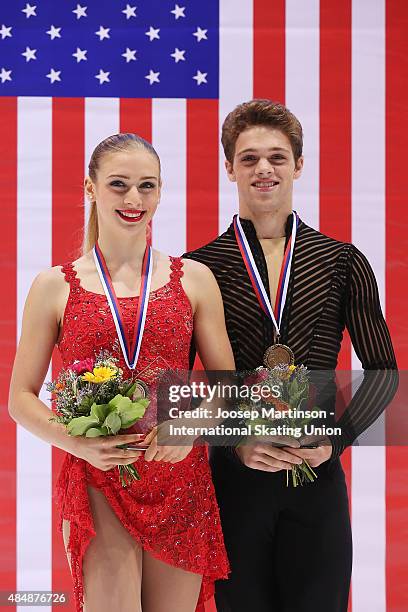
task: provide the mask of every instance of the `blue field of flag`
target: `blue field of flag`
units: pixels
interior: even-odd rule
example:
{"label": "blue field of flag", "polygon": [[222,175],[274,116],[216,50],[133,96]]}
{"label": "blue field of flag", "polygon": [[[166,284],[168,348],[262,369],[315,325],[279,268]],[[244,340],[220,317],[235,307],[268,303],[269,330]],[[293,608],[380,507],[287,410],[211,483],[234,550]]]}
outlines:
{"label": "blue field of flag", "polygon": [[181,0],[177,3],[166,0],[131,0],[127,2],[108,0],[55,1],[51,0],[15,0],[0,7],[0,95],[78,97],[187,98],[218,98],[219,42],[219,1],[198,2],[194,0]]}

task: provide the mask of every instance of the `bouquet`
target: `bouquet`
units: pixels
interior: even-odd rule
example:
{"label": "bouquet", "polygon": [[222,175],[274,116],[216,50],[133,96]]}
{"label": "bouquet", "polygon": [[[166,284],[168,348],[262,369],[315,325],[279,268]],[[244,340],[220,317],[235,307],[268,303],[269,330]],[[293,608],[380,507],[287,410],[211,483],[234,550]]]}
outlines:
{"label": "bouquet", "polygon": [[[137,384],[132,379],[124,380],[123,371],[117,366],[118,360],[105,350],[100,352],[96,357],[74,362],[71,366],[61,371],[57,379],[46,384],[47,391],[52,392],[56,416],[49,419],[63,424],[70,435],[75,436],[95,437],[117,435],[121,430],[130,428],[143,416],[149,404],[149,399],[134,396]],[[130,481],[141,479],[134,465],[118,465],[119,477],[123,488],[128,485]],[[120,448],[126,448],[123,444]]]}
{"label": "bouquet", "polygon": [[[269,369],[260,366],[246,380],[249,390],[249,397],[254,398],[254,392],[262,388],[262,393],[256,410],[251,406],[252,414],[257,415],[245,423],[257,435],[293,435],[296,439],[306,435],[305,427],[315,417],[313,413],[316,408],[306,410],[311,394],[311,386],[307,369],[304,365],[298,366],[281,364]],[[294,487],[308,482],[312,482],[318,477],[306,459],[301,464],[293,466],[291,470],[292,483]],[[289,469],[286,474],[287,486],[289,485]]]}

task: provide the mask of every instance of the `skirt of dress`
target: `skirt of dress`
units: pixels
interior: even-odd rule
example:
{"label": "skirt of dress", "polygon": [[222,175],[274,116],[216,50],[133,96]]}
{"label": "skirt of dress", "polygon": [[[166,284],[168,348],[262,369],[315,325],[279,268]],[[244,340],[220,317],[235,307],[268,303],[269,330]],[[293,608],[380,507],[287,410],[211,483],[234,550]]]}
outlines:
{"label": "skirt of dress", "polygon": [[105,472],[95,468],[83,460],[69,454],[65,457],[57,483],[55,493],[60,516],[59,527],[61,531],[63,519],[70,521],[70,531],[68,550],[71,556],[71,565],[76,612],[82,612],[84,603],[83,580],[82,568],[84,555],[92,537],[96,535],[86,486],[92,486],[102,492],[123,525],[144,550],[166,563],[203,576],[202,584],[196,612],[204,612],[204,602],[213,596],[215,580],[227,578],[229,570],[215,494],[205,448],[196,446],[183,461],[173,464],[162,462],[146,462],[142,457],[134,464],[142,478],[125,488],[121,485],[117,468]]}

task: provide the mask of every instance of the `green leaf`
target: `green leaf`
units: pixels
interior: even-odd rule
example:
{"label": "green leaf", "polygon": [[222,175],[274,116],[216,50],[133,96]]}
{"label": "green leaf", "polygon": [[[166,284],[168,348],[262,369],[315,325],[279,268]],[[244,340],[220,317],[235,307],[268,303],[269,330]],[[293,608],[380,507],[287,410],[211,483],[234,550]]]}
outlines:
{"label": "green leaf", "polygon": [[92,428],[88,429],[85,435],[87,437],[98,437],[108,435],[108,431],[106,427],[90,427]]}
{"label": "green leaf", "polygon": [[142,398],[133,403],[133,405],[137,405],[143,407],[145,411],[146,409],[150,403],[150,400],[147,398]]}
{"label": "green leaf", "polygon": [[123,408],[127,407],[132,403],[129,397],[125,397],[121,394],[117,394],[115,397],[110,400],[108,405],[115,408],[119,410]]}
{"label": "green leaf", "polygon": [[80,436],[86,434],[87,430],[91,428],[99,425],[99,421],[93,417],[89,416],[82,416],[73,419],[68,423],[67,429],[69,434],[75,436]]}
{"label": "green leaf", "polygon": [[147,406],[150,400],[139,401],[131,403],[129,407],[127,408],[118,409],[118,413],[120,417],[121,421],[121,427],[124,429],[128,428],[135,424],[144,414]]}
{"label": "green leaf", "polygon": [[119,415],[115,412],[111,412],[106,418],[104,424],[104,426],[114,434],[117,434],[121,427],[121,420]]}
{"label": "green leaf", "polygon": [[93,403],[91,409],[91,416],[92,416],[96,419],[98,419],[99,423],[103,423],[108,415],[114,409],[108,404],[99,404]]}
{"label": "green leaf", "polygon": [[290,383],[289,388],[290,386],[289,391],[290,395],[294,395],[298,393],[299,386],[297,380],[295,379]]}
{"label": "green leaf", "polygon": [[79,407],[82,409],[84,409],[86,408],[90,409],[93,403],[93,398],[91,397],[85,396],[82,400]]}
{"label": "green leaf", "polygon": [[127,397],[131,398],[136,388],[136,383],[131,383],[125,387],[123,391],[123,395],[127,396]]}

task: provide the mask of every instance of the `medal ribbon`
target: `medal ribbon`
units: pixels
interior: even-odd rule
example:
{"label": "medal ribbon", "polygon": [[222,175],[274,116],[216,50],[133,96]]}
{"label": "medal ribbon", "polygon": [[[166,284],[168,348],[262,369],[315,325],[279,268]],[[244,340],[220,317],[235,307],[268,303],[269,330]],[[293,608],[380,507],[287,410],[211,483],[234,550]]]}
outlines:
{"label": "medal ribbon", "polygon": [[253,288],[262,309],[273,323],[278,336],[280,335],[280,327],[284,308],[286,300],[292,262],[299,218],[296,212],[292,212],[293,216],[292,232],[287,245],[285,251],[280,273],[275,304],[275,309],[273,309],[265,288],[248,242],[239,219],[238,214],[234,216],[233,223],[236,239]]}
{"label": "medal ribbon", "polygon": [[118,338],[126,364],[129,369],[135,369],[138,360],[145,324],[149,298],[153,265],[153,257],[151,244],[147,244],[143,258],[139,296],[136,318],[135,333],[131,344],[124,325],[122,311],[112,283],[112,280],[106,262],[97,242],[93,249],[93,254],[95,263],[111,312],[114,322]]}

